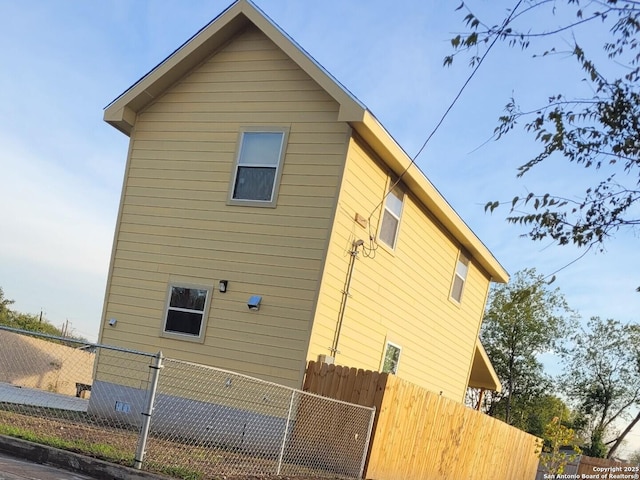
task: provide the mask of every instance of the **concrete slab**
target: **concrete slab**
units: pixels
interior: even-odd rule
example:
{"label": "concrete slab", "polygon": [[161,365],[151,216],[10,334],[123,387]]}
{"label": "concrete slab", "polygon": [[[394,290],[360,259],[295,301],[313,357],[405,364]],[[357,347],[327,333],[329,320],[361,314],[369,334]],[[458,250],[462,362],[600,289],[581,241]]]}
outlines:
{"label": "concrete slab", "polygon": [[89,400],[41,390],[25,387],[21,387],[4,383],[0,383],[0,402],[60,409],[86,412],[88,407]]}

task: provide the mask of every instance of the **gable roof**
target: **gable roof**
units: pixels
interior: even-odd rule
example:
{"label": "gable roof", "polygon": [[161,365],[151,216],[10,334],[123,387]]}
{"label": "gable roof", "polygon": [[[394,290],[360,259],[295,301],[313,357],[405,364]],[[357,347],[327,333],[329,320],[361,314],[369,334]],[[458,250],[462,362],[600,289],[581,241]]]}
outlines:
{"label": "gable roof", "polygon": [[508,282],[508,274],[486,247],[464,222],[411,159],[367,108],[333,77],[250,0],[238,0],[229,7],[107,106],[104,112],[104,120],[127,135],[131,133],[137,114],[172,85],[224,45],[237,33],[251,24],[256,26],[334,99],[339,105],[338,120],[346,122],[366,141],[387,165],[398,175],[403,174],[402,180],[418,198],[456,239],[489,274],[496,282]]}

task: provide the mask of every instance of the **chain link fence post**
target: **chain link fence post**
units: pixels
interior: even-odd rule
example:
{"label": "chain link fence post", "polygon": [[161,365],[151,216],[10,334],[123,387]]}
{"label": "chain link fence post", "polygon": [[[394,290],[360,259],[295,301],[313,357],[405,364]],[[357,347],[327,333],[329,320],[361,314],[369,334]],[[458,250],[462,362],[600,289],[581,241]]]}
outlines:
{"label": "chain link fence post", "polygon": [[369,448],[373,431],[374,424],[375,418],[377,411],[374,406],[371,414],[369,423],[367,431],[367,437],[365,442],[359,474],[358,479],[362,479],[363,478],[367,457],[369,452]]}
{"label": "chain link fence post", "polygon": [[292,390],[287,419],[285,428],[283,434],[283,438],[279,456],[277,468],[276,475],[280,475],[286,444],[287,438],[289,434],[289,430],[291,421],[292,413],[296,392]]}
{"label": "chain link fence post", "polygon": [[145,453],[151,421],[152,414],[154,406],[160,371],[163,367],[162,363],[163,357],[162,351],[160,351],[155,355],[153,364],[148,367],[151,369],[151,380],[147,396],[147,401],[145,407],[145,411],[141,413],[142,415],[142,424],[138,443],[134,461],[134,468],[141,469]]}
{"label": "chain link fence post", "polygon": [[0,429],[6,426],[69,442],[111,447],[108,452],[95,454],[98,458],[161,473],[171,472],[178,468],[191,478],[212,478],[223,475],[268,476],[273,474],[355,479],[362,475],[362,466],[370,440],[373,408],[335,400],[227,370],[164,357],[163,352],[151,353],[31,332],[0,326]]}

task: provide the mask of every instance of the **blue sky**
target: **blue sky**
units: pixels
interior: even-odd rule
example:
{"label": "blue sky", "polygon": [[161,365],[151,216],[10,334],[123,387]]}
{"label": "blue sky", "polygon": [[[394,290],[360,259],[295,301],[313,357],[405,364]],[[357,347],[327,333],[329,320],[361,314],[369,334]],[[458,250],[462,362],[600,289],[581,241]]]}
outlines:
{"label": "blue sky", "polygon": [[[0,285],[17,310],[33,313],[43,312],[57,326],[69,319],[75,332],[96,340],[129,139],[102,121],[103,108],[229,5],[228,1],[106,0],[99,2],[36,0],[27,2],[0,1],[0,186],[0,200],[4,213],[0,229]],[[515,169],[536,151],[532,139],[517,132],[498,142],[487,142],[506,102],[513,93],[524,106],[534,106],[549,95],[561,91],[581,94],[586,88],[568,55],[533,60],[531,54],[545,49],[544,44],[526,53],[497,44],[440,129],[418,159],[418,165],[510,273],[531,266],[549,275],[581,255],[581,250],[521,239],[522,229],[505,223],[506,209],[485,215],[483,207],[488,200],[510,200],[514,195],[547,191],[572,196],[595,178],[593,172],[554,159],[518,181]],[[306,0],[255,0],[256,4],[368,107],[410,155],[416,153],[471,71],[462,58],[450,68],[442,68],[442,58],[450,52],[449,39],[462,29],[463,13],[453,11],[458,3],[428,0],[395,2],[380,0]],[[640,297],[634,290],[640,283],[640,257],[635,253],[636,235],[622,232],[606,246],[606,254],[590,254],[557,274],[556,284],[583,318],[597,315],[637,323]],[[469,3],[498,24],[510,2],[475,0]],[[585,42],[598,35],[587,30],[574,33]],[[547,27],[561,20],[545,18]]]}

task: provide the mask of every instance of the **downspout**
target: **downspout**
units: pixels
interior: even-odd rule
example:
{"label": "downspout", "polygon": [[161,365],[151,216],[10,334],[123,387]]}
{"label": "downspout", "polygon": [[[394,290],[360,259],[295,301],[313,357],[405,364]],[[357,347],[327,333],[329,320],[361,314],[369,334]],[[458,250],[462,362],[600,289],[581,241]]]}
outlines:
{"label": "downspout", "polygon": [[350,259],[342,295],[338,318],[332,346],[330,347],[331,356],[334,357],[339,353],[338,347],[339,343],[341,330],[346,309],[347,302],[350,295],[350,286],[353,273],[358,252],[358,248],[364,244],[364,240],[358,240],[353,242],[352,250],[349,251]]}

